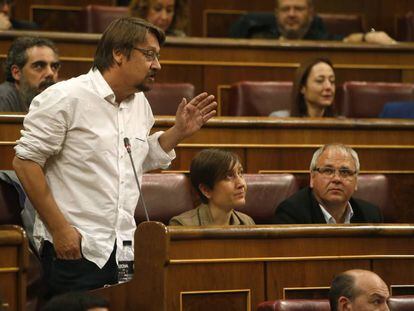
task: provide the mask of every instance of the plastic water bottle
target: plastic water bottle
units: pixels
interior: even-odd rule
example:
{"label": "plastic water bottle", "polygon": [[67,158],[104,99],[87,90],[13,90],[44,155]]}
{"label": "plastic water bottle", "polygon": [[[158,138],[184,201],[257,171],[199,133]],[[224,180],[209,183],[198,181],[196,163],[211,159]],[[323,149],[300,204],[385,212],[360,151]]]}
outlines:
{"label": "plastic water bottle", "polygon": [[133,278],[134,270],[134,253],[132,247],[132,241],[128,240],[127,241],[123,241],[123,246],[119,257],[118,264],[118,282],[121,283],[129,281]]}

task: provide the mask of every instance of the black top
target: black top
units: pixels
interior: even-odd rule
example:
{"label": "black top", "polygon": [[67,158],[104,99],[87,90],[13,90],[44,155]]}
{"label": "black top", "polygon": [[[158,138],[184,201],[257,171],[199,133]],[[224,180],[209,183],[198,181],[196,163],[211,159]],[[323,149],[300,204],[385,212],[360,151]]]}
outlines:
{"label": "black top", "polygon": [[[302,189],[284,201],[280,203],[275,212],[275,216],[272,223],[281,224],[309,224],[326,223],[324,216],[318,202],[315,197],[311,188],[307,187]],[[383,217],[379,208],[368,202],[362,200],[350,198],[350,201],[354,214],[351,219],[351,223],[379,223],[383,222]]]}
{"label": "black top", "polygon": [[[248,13],[243,16],[231,26],[230,33],[230,37],[237,38],[260,38],[277,39],[281,36],[274,13],[254,12],[252,13]],[[308,40],[342,40],[344,36],[338,35],[333,35],[328,33],[323,21],[319,16],[315,16],[308,31],[305,35],[303,39]]]}

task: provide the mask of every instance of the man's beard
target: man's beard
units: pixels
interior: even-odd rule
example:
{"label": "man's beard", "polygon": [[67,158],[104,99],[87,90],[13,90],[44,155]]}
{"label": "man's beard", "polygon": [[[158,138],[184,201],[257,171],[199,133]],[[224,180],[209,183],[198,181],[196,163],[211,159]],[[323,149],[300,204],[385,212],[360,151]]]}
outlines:
{"label": "man's beard", "polygon": [[27,109],[28,110],[33,98],[39,94],[48,87],[56,83],[53,79],[47,79],[41,82],[38,87],[34,87],[29,84],[25,79],[21,79],[20,81],[19,90],[19,95],[21,100],[23,104]]}
{"label": "man's beard", "polygon": [[150,78],[154,78],[155,80],[156,72],[157,71],[151,70],[147,75],[142,83],[141,83],[137,85],[136,86],[137,91],[142,92],[147,92],[151,90],[152,88],[152,83],[146,83],[147,79]]}
{"label": "man's beard", "polygon": [[310,18],[310,20],[297,30],[289,30],[284,28],[283,25],[280,24],[278,25],[281,36],[282,37],[286,39],[295,40],[299,40],[304,38],[310,27],[312,21]]}

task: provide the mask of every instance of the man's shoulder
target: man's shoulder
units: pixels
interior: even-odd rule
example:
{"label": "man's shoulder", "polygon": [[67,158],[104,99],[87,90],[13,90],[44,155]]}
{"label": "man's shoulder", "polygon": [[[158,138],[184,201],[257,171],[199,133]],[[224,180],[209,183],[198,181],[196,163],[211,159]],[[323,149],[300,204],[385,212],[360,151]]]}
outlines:
{"label": "man's shoulder", "polygon": [[1,93],[8,92],[15,92],[16,90],[16,89],[13,83],[8,81],[6,81],[0,84],[0,91]]}
{"label": "man's shoulder", "polygon": [[243,15],[231,26],[230,33],[230,37],[237,38],[278,38],[280,34],[279,34],[275,17],[273,13],[269,12],[251,12]]}
{"label": "man's shoulder", "polygon": [[285,200],[278,205],[275,211],[275,216],[273,222],[280,224],[291,224],[314,223],[314,217],[312,216],[315,212],[313,209],[312,195],[312,191],[309,187],[305,187],[294,194],[290,197]]}
{"label": "man's shoulder", "polygon": [[364,200],[351,197],[350,202],[351,205],[354,211],[354,215],[359,221],[372,222],[379,222],[383,220],[381,211],[379,207],[369,202]]}
{"label": "man's shoulder", "polygon": [[285,203],[289,203],[290,205],[295,206],[299,208],[308,208],[307,204],[303,204],[306,203],[311,203],[311,193],[312,191],[310,187],[304,187],[282,202],[281,204]]}
{"label": "man's shoulder", "polygon": [[311,40],[318,40],[339,41],[343,39],[343,36],[329,33],[322,18],[320,16],[316,15],[313,19],[309,29],[304,38],[304,39]]}
{"label": "man's shoulder", "polygon": [[0,84],[0,111],[22,112],[26,111],[25,107],[21,104],[19,96],[17,90],[12,82],[11,82],[6,81]]}

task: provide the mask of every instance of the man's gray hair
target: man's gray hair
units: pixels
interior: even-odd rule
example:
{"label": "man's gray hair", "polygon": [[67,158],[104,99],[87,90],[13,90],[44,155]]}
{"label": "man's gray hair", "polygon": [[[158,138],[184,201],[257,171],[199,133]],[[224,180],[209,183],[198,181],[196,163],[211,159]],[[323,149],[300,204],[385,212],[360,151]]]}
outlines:
{"label": "man's gray hair", "polygon": [[324,151],[333,149],[351,155],[354,161],[356,171],[357,175],[360,170],[360,164],[359,160],[358,155],[355,150],[345,145],[337,143],[333,144],[327,144],[321,147],[314,152],[310,165],[310,172],[314,171],[317,167],[317,162],[320,156],[322,155]]}

